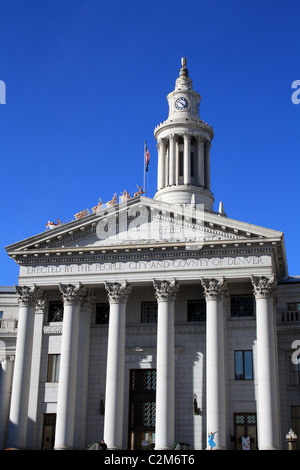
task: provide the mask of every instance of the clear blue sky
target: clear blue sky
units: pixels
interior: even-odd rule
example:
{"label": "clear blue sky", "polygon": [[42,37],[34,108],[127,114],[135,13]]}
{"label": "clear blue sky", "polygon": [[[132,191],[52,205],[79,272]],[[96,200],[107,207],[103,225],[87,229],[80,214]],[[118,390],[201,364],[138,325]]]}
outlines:
{"label": "clear blue sky", "polygon": [[17,284],[18,266],[6,255],[5,246],[44,231],[48,220],[70,221],[77,212],[95,206],[101,197],[104,203],[127,188],[131,195],[143,181],[143,146],[146,139],[150,153],[148,181],[149,196],[153,197],[156,189],[157,151],[153,133],[155,126],[166,119],[168,111],[166,95],[174,89],[182,55],[187,57],[189,70],[195,89],[201,94],[200,117],[213,126],[215,133],[211,151],[212,188],[215,198],[215,211],[221,199],[229,217],[284,232],[290,275],[300,274],[299,242],[300,238],[299,208],[300,204],[300,105],[291,103],[292,82],[300,79],[300,0],[122,0],[26,0],[0,0],[0,79],[6,83],[6,105],[0,105],[1,205],[0,269],[0,285]]}

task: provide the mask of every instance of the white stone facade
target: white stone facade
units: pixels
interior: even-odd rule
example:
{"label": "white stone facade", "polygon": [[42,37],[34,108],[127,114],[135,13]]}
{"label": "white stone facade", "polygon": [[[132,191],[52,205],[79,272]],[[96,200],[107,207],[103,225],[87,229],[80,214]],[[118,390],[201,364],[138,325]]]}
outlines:
{"label": "white stone facade", "polygon": [[168,119],[154,130],[158,145],[158,187],[154,199],[138,196],[7,247],[8,254],[20,265],[19,285],[15,288],[0,288],[0,351],[1,357],[0,380],[0,447],[82,449],[104,437],[110,449],[172,449],[177,441],[189,444],[192,449],[206,449],[208,433],[217,431],[215,438],[216,449],[238,449],[251,438],[251,449],[287,449],[285,435],[291,427],[300,432],[300,374],[295,343],[300,336],[300,279],[288,277],[283,233],[230,219],[223,213],[214,213],[210,181],[210,146],[214,131],[198,117],[200,97],[194,90],[184,61],[174,92],[168,95],[170,111]]}

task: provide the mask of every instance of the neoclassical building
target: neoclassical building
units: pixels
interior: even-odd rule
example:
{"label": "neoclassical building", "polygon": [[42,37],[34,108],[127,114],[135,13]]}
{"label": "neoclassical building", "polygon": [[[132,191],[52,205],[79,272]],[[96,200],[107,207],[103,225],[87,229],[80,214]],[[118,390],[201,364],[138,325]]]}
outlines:
{"label": "neoclassical building", "polygon": [[158,152],[157,192],[153,198],[144,197],[142,190],[132,196],[125,191],[121,198],[79,213],[68,223],[49,223],[46,231],[6,247],[7,253],[20,267],[17,287],[0,287],[0,446],[24,449],[84,449],[103,438],[110,449],[173,449],[177,440],[195,450],[208,448],[208,435],[214,432],[215,449],[287,449],[286,433],[291,429],[300,435],[300,277],[289,277],[283,233],[228,218],[222,203],[215,213],[210,176],[210,151],[214,135],[213,128],[199,117],[200,96],[193,88],[184,59],[174,90],[168,95],[169,115],[154,131]]}

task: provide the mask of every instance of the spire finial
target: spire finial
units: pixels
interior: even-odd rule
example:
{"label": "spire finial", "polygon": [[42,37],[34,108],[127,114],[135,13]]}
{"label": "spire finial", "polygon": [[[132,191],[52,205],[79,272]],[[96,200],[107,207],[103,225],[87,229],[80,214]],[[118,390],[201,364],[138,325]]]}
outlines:
{"label": "spire finial", "polygon": [[182,75],[186,75],[188,77],[189,73],[188,75],[188,69],[186,67],[187,60],[186,57],[182,57],[181,60],[182,68],[180,70],[180,74],[179,72],[180,77]]}

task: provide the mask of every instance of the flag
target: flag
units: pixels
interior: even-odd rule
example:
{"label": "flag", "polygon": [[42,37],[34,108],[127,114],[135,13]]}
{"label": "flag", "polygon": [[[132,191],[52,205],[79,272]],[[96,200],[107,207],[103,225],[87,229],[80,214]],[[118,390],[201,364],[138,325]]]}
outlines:
{"label": "flag", "polygon": [[145,165],[145,169],[147,173],[148,171],[148,169],[150,157],[149,151],[147,147],[146,141],[145,140],[144,149],[144,153]]}

